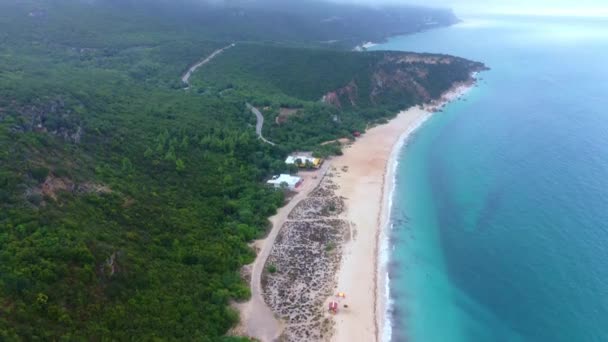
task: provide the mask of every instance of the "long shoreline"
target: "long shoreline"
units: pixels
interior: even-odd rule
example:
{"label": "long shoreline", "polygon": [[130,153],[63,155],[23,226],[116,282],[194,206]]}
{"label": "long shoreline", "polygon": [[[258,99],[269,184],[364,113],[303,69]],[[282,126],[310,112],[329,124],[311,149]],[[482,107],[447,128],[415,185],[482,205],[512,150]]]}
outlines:
{"label": "long shoreline", "polygon": [[472,82],[465,84],[457,85],[443,95],[439,101],[426,108],[427,114],[411,125],[399,138],[398,142],[393,146],[386,169],[384,182],[383,199],[377,244],[378,251],[376,257],[377,289],[379,290],[375,293],[376,323],[380,338],[376,341],[390,341],[392,334],[392,323],[390,319],[391,309],[390,286],[390,276],[388,272],[388,268],[390,261],[390,236],[392,229],[391,216],[394,197],[394,193],[396,189],[396,175],[399,163],[399,155],[413,134],[429,119],[441,108],[460,98],[472,89],[475,83],[475,73],[472,73]]}
{"label": "long shoreline", "polygon": [[390,280],[388,272],[388,265],[390,261],[390,240],[391,224],[390,217],[392,212],[392,208],[396,183],[396,173],[399,163],[398,157],[411,135],[417,130],[433,115],[429,111],[427,115],[423,116],[403,133],[396,144],[394,145],[386,167],[383,194],[383,202],[379,220],[379,228],[377,244],[377,260],[376,284],[377,291],[375,292],[376,324],[379,336],[378,341],[386,341],[390,340],[392,333],[392,326],[388,316],[390,307]]}
{"label": "long shoreline", "polygon": [[[473,73],[470,82],[456,85],[444,94],[441,99],[428,104],[424,108],[414,107],[401,112],[387,124],[372,128],[339,157],[332,161],[336,169],[345,167],[349,168],[348,173],[343,173],[337,181],[341,188],[340,192],[346,199],[348,216],[361,238],[354,239],[345,246],[345,254],[338,275],[338,291],[343,291],[349,294],[349,311],[335,317],[336,327],[333,341],[366,340],[382,341],[390,340],[392,329],[389,318],[390,298],[388,273],[390,222],[398,156],[409,137],[436,112],[452,101],[459,98],[474,85],[475,77]],[[365,311],[365,307],[374,309]]]}
{"label": "long shoreline", "polygon": [[[241,314],[241,322],[232,332],[237,335],[253,336],[267,342],[274,340],[284,333],[293,337],[302,335],[301,322],[276,320],[275,314],[291,308],[275,304],[291,302],[273,302],[275,307],[271,308],[262,295],[261,275],[264,265],[272,250],[277,235],[290,214],[301,200],[308,199],[309,192],[322,182],[326,170],[330,173],[333,185],[332,196],[343,201],[344,211],[335,219],[344,221],[346,238],[337,251],[341,255],[330,274],[336,274],[332,281],[318,286],[318,290],[331,297],[326,299],[325,307],[336,292],[345,292],[348,299],[340,301],[345,305],[336,316],[323,313],[326,322],[333,322],[335,328],[327,330],[322,326],[310,325],[308,333],[326,335],[322,340],[345,341],[382,341],[390,339],[391,331],[388,277],[390,218],[399,153],[410,136],[429,118],[446,104],[459,97],[474,85],[474,73],[469,82],[456,85],[439,99],[424,106],[416,106],[400,112],[386,124],[379,125],[371,128],[353,144],[347,145],[342,156],[332,158],[323,166],[323,170],[311,173],[304,189],[272,218],[273,228],[267,239],[255,242],[260,251],[254,263],[250,266],[252,297],[249,302],[234,304]],[[278,263],[285,261],[281,268],[287,270],[293,266],[298,268],[300,264],[280,259],[284,256],[280,253],[274,256]],[[318,303],[310,302],[320,298],[312,291],[307,298],[308,307],[318,307]],[[279,277],[274,280],[282,288],[293,285],[293,279],[286,283]],[[309,281],[300,279],[302,284]],[[282,244],[290,244],[286,239]]]}

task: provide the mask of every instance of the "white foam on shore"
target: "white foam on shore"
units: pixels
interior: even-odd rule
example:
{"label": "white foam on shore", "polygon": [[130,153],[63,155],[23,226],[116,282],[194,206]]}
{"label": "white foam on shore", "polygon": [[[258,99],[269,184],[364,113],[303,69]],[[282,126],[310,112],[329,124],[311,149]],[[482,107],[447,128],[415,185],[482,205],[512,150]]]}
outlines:
{"label": "white foam on shore", "polygon": [[391,221],[391,217],[395,188],[396,190],[396,172],[399,164],[398,157],[405,144],[413,132],[422,126],[433,114],[428,112],[405,131],[399,138],[398,142],[394,145],[389,158],[389,163],[385,177],[385,191],[388,190],[387,204],[384,213],[385,221],[381,227],[379,244],[378,271],[379,272],[378,281],[384,281],[377,287],[383,291],[379,296],[381,298],[380,302],[379,313],[381,316],[380,336],[382,341],[390,341],[392,336],[392,329],[391,312],[393,304],[390,294],[390,278],[388,270],[391,252],[390,239],[390,235],[394,225]]}
{"label": "white foam on shore", "polygon": [[[392,319],[391,315],[394,303],[390,294],[390,276],[388,270],[392,250],[394,247],[390,246],[390,238],[394,225],[391,219],[394,196],[395,196],[397,171],[399,163],[399,155],[413,133],[417,130],[434,114],[433,111],[427,111],[399,137],[391,152],[385,176],[385,190],[389,197],[385,197],[386,205],[382,214],[385,220],[382,224],[380,233],[378,253],[378,282],[384,282],[379,284],[377,288],[384,292],[378,294],[380,300],[376,311],[380,316],[380,340],[386,342],[391,341],[392,335]],[[461,97],[474,87],[471,85],[461,85],[444,95],[441,102],[437,107],[441,107]],[[477,77],[477,73],[472,73],[473,80]]]}

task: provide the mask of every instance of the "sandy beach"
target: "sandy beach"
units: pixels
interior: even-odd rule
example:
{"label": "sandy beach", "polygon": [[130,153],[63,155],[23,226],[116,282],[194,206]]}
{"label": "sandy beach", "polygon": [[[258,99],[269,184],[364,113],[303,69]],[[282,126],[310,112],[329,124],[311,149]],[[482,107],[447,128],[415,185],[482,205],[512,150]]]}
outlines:
{"label": "sandy beach", "polygon": [[340,174],[335,180],[339,187],[337,194],[345,198],[346,216],[354,230],[353,237],[344,247],[343,257],[339,272],[336,291],[346,292],[348,308],[341,310],[335,317],[334,341],[379,341],[387,338],[384,320],[386,289],[386,267],[379,260],[384,235],[388,233],[386,228],[389,222],[391,194],[397,155],[407,137],[425,121],[434,112],[440,109],[443,105],[460,97],[470,88],[471,84],[463,84],[446,93],[442,99],[423,108],[415,107],[401,112],[389,123],[372,128],[348,148],[344,150],[344,155],[332,160],[332,166],[338,170],[349,170]]}
{"label": "sandy beach", "polygon": [[[435,112],[440,112],[445,104],[459,97],[472,86],[472,82],[456,86],[439,100],[424,106],[414,107],[401,112],[388,123],[368,129],[365,134],[349,145],[344,146],[343,155],[326,161],[320,171],[299,172],[305,178],[304,185],[292,199],[271,218],[272,228],[267,238],[255,242],[254,247],[259,251],[255,263],[245,268],[250,275],[252,298],[249,302],[234,304],[241,314],[241,321],[231,334],[250,336],[265,341],[281,340],[290,341],[328,340],[337,341],[374,341],[387,340],[391,329],[384,329],[386,278],[385,262],[381,257],[382,242],[387,240],[391,194],[397,155],[408,136]],[[336,316],[326,312],[330,301],[340,301],[340,308]],[[338,299],[334,296],[339,292],[346,292],[346,298]],[[277,270],[271,274],[266,271],[271,266]]]}

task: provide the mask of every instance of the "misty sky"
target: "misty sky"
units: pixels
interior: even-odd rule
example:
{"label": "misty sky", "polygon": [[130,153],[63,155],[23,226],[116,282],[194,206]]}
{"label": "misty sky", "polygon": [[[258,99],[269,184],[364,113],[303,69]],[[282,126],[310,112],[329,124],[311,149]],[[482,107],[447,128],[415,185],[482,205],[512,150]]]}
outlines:
{"label": "misty sky", "polygon": [[340,2],[353,2],[369,4],[378,4],[382,3],[397,4],[409,4],[439,7],[446,7],[453,8],[458,14],[477,13],[497,13],[520,14],[561,15],[594,16],[608,16],[608,0],[333,0]]}

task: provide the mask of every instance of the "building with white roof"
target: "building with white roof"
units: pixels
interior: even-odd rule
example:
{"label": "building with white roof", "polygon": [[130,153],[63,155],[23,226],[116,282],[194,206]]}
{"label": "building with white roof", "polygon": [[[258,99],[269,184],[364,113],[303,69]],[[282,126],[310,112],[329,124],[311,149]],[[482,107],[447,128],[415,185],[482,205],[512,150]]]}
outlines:
{"label": "building with white roof", "polygon": [[301,168],[306,167],[309,165],[315,168],[319,168],[323,161],[322,159],[299,155],[289,155],[285,161],[285,163],[289,165],[293,164],[296,165]]}
{"label": "building with white roof", "polygon": [[285,186],[290,189],[293,190],[298,186],[300,185],[302,181],[302,177],[293,176],[286,174],[280,174],[282,175],[275,176],[271,179],[267,181],[267,183],[272,185],[276,188],[280,188],[283,186]]}

